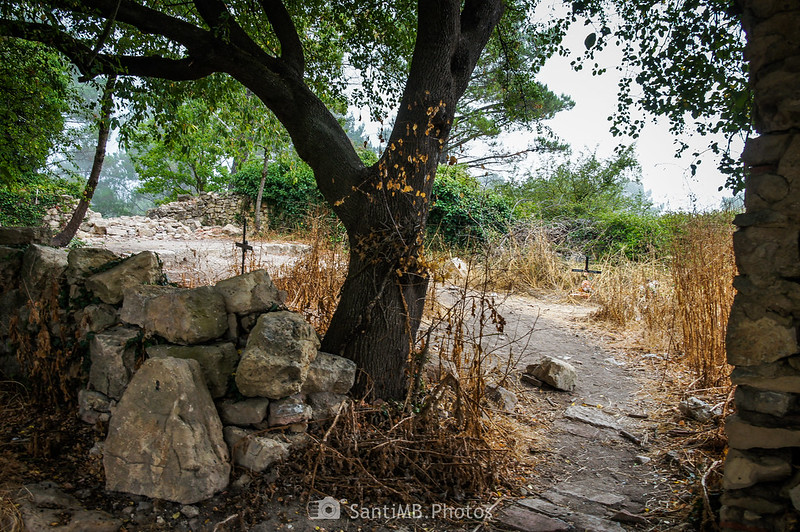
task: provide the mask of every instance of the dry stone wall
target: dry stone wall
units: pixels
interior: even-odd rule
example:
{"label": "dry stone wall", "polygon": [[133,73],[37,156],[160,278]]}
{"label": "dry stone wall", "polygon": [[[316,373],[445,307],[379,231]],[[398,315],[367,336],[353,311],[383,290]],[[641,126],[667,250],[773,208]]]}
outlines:
{"label": "dry stone wall", "polygon": [[[162,284],[164,278],[157,255],[148,251],[122,258],[104,249],[80,248],[69,251],[33,244],[26,246],[3,246],[0,241],[0,306],[8,311],[0,321],[0,378],[24,378],[28,369],[19,342],[46,334],[77,338],[79,345],[87,345],[88,371],[74,390],[81,420],[108,430],[102,451],[108,489],[189,504],[203,500],[226,488],[233,464],[259,473],[308,443],[308,423],[326,422],[338,413],[355,378],[355,363],[340,357],[319,352],[319,339],[313,328],[298,315],[284,310],[285,293],[276,289],[265,270],[256,271],[190,290]],[[54,306],[51,322],[33,318],[38,302],[47,300]]]}
{"label": "dry stone wall", "polygon": [[726,458],[720,521],[722,530],[785,531],[800,529],[800,346],[797,341],[800,322],[800,0],[745,0],[743,22],[747,37],[746,58],[750,66],[751,85],[754,92],[754,123],[761,136],[748,140],[743,155],[747,170],[745,198],[746,211],[733,221],[739,227],[733,238],[739,274],[735,281],[737,293],[730,316],[727,341],[728,361],[735,366],[731,379],[737,386],[735,397],[736,413],[725,422],[730,450]]}
{"label": "dry stone wall", "polygon": [[[149,210],[146,214],[148,218],[156,220],[165,219],[171,219],[186,223],[192,222],[207,226],[241,225],[241,212],[248,211],[248,217],[252,218],[253,205],[245,196],[237,194],[219,194],[215,192],[202,192],[197,196],[183,195],[179,196],[177,201],[162,205],[154,209]],[[261,209],[263,221],[268,218],[268,209],[265,204]]]}

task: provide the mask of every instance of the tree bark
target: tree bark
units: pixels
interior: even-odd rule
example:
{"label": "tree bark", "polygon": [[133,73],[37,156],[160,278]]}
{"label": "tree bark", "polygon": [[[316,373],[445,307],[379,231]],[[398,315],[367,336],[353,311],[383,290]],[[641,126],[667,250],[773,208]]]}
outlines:
{"label": "tree bark", "polygon": [[254,219],[254,229],[257,234],[261,229],[261,209],[263,194],[263,192],[268,171],[269,159],[269,152],[265,147],[264,158],[261,173],[261,177],[255,204]]}
{"label": "tree bark", "polygon": [[53,239],[51,244],[55,247],[64,247],[70,243],[75,236],[85,216],[92,199],[95,190],[98,184],[104,161],[110,128],[111,115],[113,106],[113,93],[117,78],[116,74],[111,74],[108,78],[102,95],[99,125],[98,139],[90,175],[79,203],[66,227],[57,235]]}

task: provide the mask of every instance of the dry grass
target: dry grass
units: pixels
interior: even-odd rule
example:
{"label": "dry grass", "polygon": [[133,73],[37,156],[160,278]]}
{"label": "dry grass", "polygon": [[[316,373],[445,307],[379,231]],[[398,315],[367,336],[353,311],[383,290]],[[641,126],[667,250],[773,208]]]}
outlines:
{"label": "dry grass", "polygon": [[692,370],[697,380],[696,387],[703,388],[726,385],[732,368],[726,364],[725,340],[728,318],[734,295],[733,280],[737,272],[735,264],[732,240],[733,227],[727,218],[719,216],[694,216],[683,226],[673,240],[672,276],[674,285],[677,320],[680,325],[682,358]]}
{"label": "dry grass", "polygon": [[326,213],[318,213],[311,216],[306,225],[310,228],[308,238],[311,248],[302,258],[293,264],[280,266],[273,280],[278,288],[287,291],[287,305],[290,309],[300,313],[311,323],[320,334],[324,335],[338,304],[340,291],[346,276],[348,264],[347,254],[343,244],[339,238],[341,231]]}
{"label": "dry grass", "polygon": [[544,225],[536,221],[531,221],[513,228],[507,236],[492,246],[491,252],[486,254],[489,268],[493,273],[492,284],[496,289],[521,291],[558,290],[569,290],[575,283],[567,263],[558,253]]}
{"label": "dry grass", "polygon": [[14,501],[9,491],[0,489],[0,530],[7,532],[21,532],[25,529],[22,517],[17,506]]}

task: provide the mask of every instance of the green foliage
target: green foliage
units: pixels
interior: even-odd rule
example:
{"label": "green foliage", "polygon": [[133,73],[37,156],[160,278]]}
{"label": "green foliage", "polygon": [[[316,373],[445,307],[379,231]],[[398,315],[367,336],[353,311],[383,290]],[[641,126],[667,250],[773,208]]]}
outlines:
{"label": "green foliage", "polygon": [[48,208],[65,204],[65,197],[78,197],[82,191],[81,185],[75,182],[61,179],[56,179],[40,174],[28,174],[20,179],[21,183],[9,185],[0,185],[0,226],[39,226]]}
{"label": "green foliage", "polygon": [[597,236],[589,242],[586,251],[595,256],[622,254],[631,259],[636,259],[653,253],[666,255],[669,241],[669,232],[667,223],[661,217],[651,214],[646,214],[622,211],[604,213],[598,217],[596,226]]}
{"label": "green foliage", "polygon": [[504,193],[516,206],[516,213],[521,216],[536,216],[548,220],[565,220],[583,218],[595,218],[604,213],[615,211],[646,212],[651,209],[651,205],[642,194],[639,179],[640,166],[634,157],[632,146],[609,159],[600,159],[594,153],[580,155],[576,161],[569,160],[554,165],[539,175],[530,177],[522,183],[510,183],[501,187]]}
{"label": "green foliage", "polygon": [[0,44],[0,92],[3,96],[0,100],[0,181],[8,183],[19,181],[29,174],[42,169],[53,146],[65,140],[62,134],[64,127],[63,114],[69,109],[71,98],[69,69],[61,56],[42,45],[16,39],[1,39]]}
{"label": "green foliage", "polygon": [[[318,189],[311,169],[295,155],[283,153],[276,160],[269,163],[262,199],[263,204],[268,207],[271,214],[266,221],[271,229],[298,229],[309,212],[314,208],[324,204],[324,200]],[[263,161],[252,160],[231,178],[232,186],[235,192],[247,195],[255,202],[260,184]]]}
{"label": "green foliage", "polygon": [[463,166],[440,166],[437,172],[437,177],[433,189],[433,203],[428,220],[428,232],[435,232],[442,236],[445,242],[457,245],[464,245],[477,241],[484,241],[491,233],[505,230],[512,218],[512,210],[503,197],[490,189],[483,189],[477,179],[469,174]]}
{"label": "green foliage", "polygon": [[228,183],[228,170],[225,161],[227,154],[219,141],[227,134],[223,125],[210,114],[202,101],[191,100],[182,103],[168,121],[149,120],[140,126],[128,139],[132,149],[130,153],[141,182],[136,192],[159,195],[162,202],[173,201],[181,194],[197,194],[204,191],[219,191]]}

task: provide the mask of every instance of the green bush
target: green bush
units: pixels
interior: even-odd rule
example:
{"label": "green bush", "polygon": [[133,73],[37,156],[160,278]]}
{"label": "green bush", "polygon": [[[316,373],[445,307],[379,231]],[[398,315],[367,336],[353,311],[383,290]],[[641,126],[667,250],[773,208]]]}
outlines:
{"label": "green bush", "polygon": [[502,197],[490,189],[483,189],[477,179],[468,174],[462,166],[439,166],[433,188],[433,202],[428,221],[428,232],[438,233],[448,244],[465,245],[471,242],[484,242],[490,234],[506,230],[512,217],[512,209]]}
{"label": "green bush", "polygon": [[[270,215],[267,224],[271,229],[298,229],[310,210],[324,204],[324,200],[318,189],[311,169],[296,157],[283,155],[269,165],[261,202],[269,209]],[[249,196],[255,203],[261,178],[262,161],[253,161],[231,177],[234,192]]]}
{"label": "green bush", "polygon": [[19,184],[11,185],[0,185],[0,226],[40,226],[47,210],[52,207],[65,204],[64,196],[79,197],[82,192],[81,187],[78,183],[61,179],[54,179],[41,174],[28,174]]}
{"label": "green bush", "polygon": [[603,255],[621,253],[631,259],[641,258],[643,255],[664,253],[668,247],[669,239],[669,231],[666,223],[660,216],[622,211],[620,212],[607,212],[600,215],[597,220],[599,237],[594,241],[591,251],[596,255]]}

